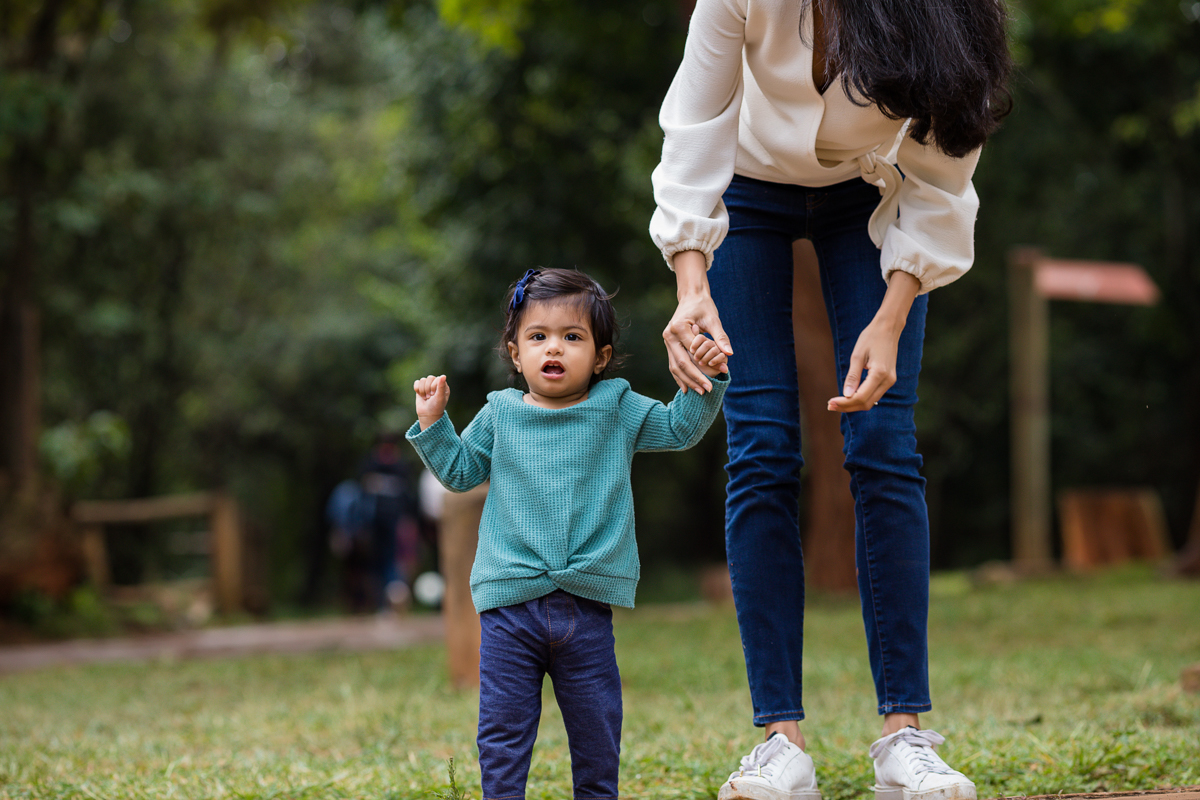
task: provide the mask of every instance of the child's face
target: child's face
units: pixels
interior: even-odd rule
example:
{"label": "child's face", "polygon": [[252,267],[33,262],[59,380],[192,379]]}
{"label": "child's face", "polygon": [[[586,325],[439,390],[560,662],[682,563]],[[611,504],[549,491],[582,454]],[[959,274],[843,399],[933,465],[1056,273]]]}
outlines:
{"label": "child's face", "polygon": [[573,404],[586,398],[592,376],[602,371],[613,354],[611,344],[597,350],[589,320],[580,309],[569,303],[543,302],[532,302],[523,313],[516,342],[509,342],[508,347],[514,365],[529,386],[531,399],[534,404],[557,408]]}

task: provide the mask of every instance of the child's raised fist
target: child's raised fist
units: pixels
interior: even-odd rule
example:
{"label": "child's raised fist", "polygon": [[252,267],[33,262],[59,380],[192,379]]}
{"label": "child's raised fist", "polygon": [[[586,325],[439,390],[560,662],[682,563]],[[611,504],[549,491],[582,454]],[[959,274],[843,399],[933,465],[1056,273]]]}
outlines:
{"label": "child's raised fist", "polygon": [[439,420],[444,413],[450,394],[446,375],[436,376],[431,375],[414,381],[414,391],[416,395],[416,410],[422,431]]}

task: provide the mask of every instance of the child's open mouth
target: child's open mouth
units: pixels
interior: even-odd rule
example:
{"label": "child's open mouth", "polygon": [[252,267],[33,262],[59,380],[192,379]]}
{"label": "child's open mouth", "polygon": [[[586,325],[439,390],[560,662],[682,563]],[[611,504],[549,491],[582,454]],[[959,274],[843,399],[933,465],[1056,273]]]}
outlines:
{"label": "child's open mouth", "polygon": [[556,362],[549,362],[542,366],[542,374],[549,376],[560,376],[566,373],[562,365]]}

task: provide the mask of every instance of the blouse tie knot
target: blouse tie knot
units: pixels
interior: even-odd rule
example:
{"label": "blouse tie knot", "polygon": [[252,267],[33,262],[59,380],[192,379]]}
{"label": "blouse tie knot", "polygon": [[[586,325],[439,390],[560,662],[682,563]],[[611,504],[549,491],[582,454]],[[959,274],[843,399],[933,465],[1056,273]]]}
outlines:
{"label": "blouse tie knot", "polygon": [[870,218],[868,224],[868,232],[876,248],[881,247],[888,227],[894,223],[898,217],[899,201],[899,190],[903,179],[896,165],[879,155],[878,151],[872,150],[858,157],[857,161],[864,181],[879,187],[882,199]]}

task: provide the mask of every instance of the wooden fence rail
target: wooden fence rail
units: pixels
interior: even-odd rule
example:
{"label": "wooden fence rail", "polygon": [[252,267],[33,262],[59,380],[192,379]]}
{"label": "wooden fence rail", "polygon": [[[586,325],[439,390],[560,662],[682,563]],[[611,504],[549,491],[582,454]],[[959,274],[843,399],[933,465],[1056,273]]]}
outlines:
{"label": "wooden fence rail", "polygon": [[103,526],[114,524],[145,523],[191,517],[207,517],[209,521],[210,553],[214,594],[218,609],[225,614],[242,609],[243,603],[243,573],[242,564],[243,542],[242,516],[236,500],[222,492],[201,492],[149,498],[111,501],[80,501],[71,508],[71,517],[81,526],[84,554],[90,579],[99,591],[106,591],[112,583]]}

